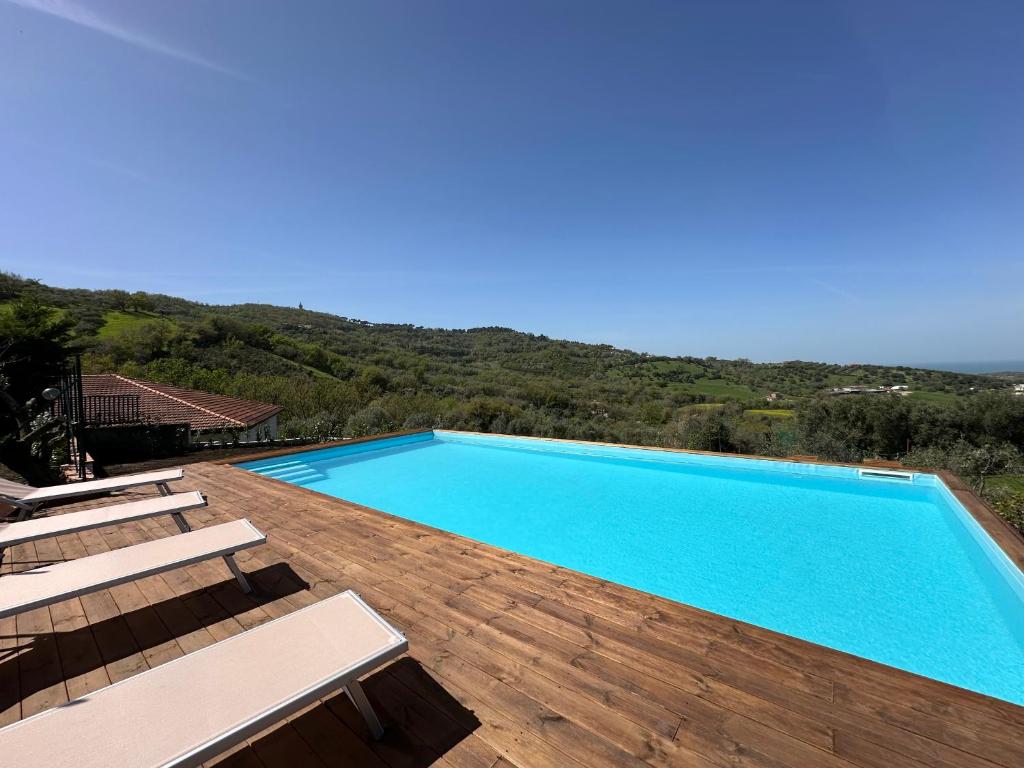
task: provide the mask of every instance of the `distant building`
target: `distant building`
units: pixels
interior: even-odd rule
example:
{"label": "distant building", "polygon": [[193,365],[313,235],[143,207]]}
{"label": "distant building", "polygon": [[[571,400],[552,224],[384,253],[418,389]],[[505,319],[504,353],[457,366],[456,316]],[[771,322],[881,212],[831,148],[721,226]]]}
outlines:
{"label": "distant building", "polygon": [[1024,395],[1024,383],[1019,383],[1013,385],[1014,394],[1019,396]]}
{"label": "distant building", "polygon": [[82,387],[86,417],[89,422],[100,425],[110,425],[134,423],[167,424],[188,424],[190,434],[209,440],[224,440],[236,436],[243,441],[277,438],[278,415],[282,408],[277,405],[138,380],[115,374],[82,375]]}
{"label": "distant building", "polygon": [[827,394],[839,396],[844,395],[871,394],[883,394],[891,391],[887,388],[879,387],[869,387],[865,385],[850,385],[842,387],[835,387],[827,391]]}
{"label": "distant building", "polygon": [[768,402],[775,402],[781,400],[782,396],[777,392],[773,392],[768,395],[764,398]]}

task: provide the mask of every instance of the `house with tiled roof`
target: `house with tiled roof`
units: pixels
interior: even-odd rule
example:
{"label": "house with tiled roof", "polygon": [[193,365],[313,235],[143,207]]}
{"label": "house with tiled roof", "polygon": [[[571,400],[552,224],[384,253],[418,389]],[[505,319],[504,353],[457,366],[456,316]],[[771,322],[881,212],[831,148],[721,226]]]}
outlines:
{"label": "house with tiled roof", "polygon": [[150,382],[115,374],[82,375],[82,390],[86,422],[95,425],[110,425],[135,423],[188,425],[190,436],[211,440],[235,438],[244,441],[277,438],[278,416],[282,408],[273,404]]}

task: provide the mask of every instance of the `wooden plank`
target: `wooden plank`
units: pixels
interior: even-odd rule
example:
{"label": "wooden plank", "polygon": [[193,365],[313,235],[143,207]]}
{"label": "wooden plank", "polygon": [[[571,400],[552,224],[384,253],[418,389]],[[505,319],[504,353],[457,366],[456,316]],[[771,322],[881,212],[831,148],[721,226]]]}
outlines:
{"label": "wooden plank", "polygon": [[[535,642],[539,631],[522,624],[525,629],[520,636],[528,639],[520,644],[527,647],[518,653],[519,657],[560,684],[580,691],[607,705],[614,702],[617,708],[634,715],[643,708],[649,716],[655,705],[626,689],[611,685],[570,664],[583,649],[579,647],[562,650],[568,646],[563,640],[559,659],[554,657],[550,643],[544,648],[545,654],[537,654],[537,648],[529,649],[530,642]],[[475,618],[483,618],[484,622],[476,626],[459,623],[458,615],[448,611],[441,611],[449,625],[458,626],[477,641],[500,647],[501,651],[511,657],[516,657],[515,640],[495,643],[494,638],[504,637],[489,625],[490,617],[478,613]],[[831,732],[828,728],[808,726],[804,731],[794,728],[797,733],[823,748],[831,748]],[[692,696],[679,689],[672,689],[672,693],[666,696],[667,706],[676,706],[678,711],[691,711],[693,707]],[[679,716],[673,717],[666,709],[660,727],[671,729],[668,735],[674,733],[679,721]],[[788,712],[788,716],[780,719],[790,725],[800,717]],[[459,607],[470,616],[474,613],[463,600]],[[649,678],[648,685],[661,685],[659,679]],[[642,708],[632,703],[631,698],[644,704]],[[437,609],[431,606],[423,608],[438,614]],[[771,707],[767,702],[759,702],[766,708]],[[779,724],[769,720],[770,726]]]}
{"label": "wooden plank", "polygon": [[[17,617],[11,616],[0,620],[0,728],[21,719],[21,693],[18,657],[24,645],[17,633]],[[0,565],[0,579],[13,572],[12,562],[20,555],[20,549],[16,547],[7,551],[7,556]]]}
{"label": "wooden plank", "polygon": [[239,768],[268,768],[259,758],[254,750],[247,743],[238,748],[225,753],[210,761],[204,763],[204,768]]}
{"label": "wooden plank", "polygon": [[291,725],[316,755],[328,765],[347,765],[385,768],[387,764],[369,747],[364,739],[356,734],[324,704],[319,703],[291,719]]}
{"label": "wooden plank", "polygon": [[[16,634],[19,642],[28,643],[29,648],[17,656],[21,696],[21,717],[26,717],[68,701],[67,689],[48,607],[42,607],[16,615]],[[28,543],[20,547],[23,554],[34,562],[54,562],[62,559],[59,550],[51,540],[45,543],[40,542]]]}
{"label": "wooden plank", "polygon": [[261,762],[268,766],[288,766],[292,768],[328,768],[330,764],[321,759],[309,746],[297,731],[287,722],[251,741],[252,747]]}

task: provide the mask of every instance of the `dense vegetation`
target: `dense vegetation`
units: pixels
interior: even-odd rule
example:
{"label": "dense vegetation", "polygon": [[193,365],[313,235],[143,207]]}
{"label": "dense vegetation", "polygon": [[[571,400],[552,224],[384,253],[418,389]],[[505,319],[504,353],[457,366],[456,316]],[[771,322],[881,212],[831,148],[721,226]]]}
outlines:
{"label": "dense vegetation", "polygon": [[[841,461],[883,456],[951,466],[977,479],[1014,471],[1024,444],[1024,399],[1010,395],[1006,379],[909,368],[800,362],[756,364],[746,360],[655,356],[606,346],[564,341],[498,327],[452,330],[370,323],[307,310],[264,305],[211,306],[155,294],[58,289],[6,274],[0,277],[0,317],[27,301],[50,309],[50,322],[69,328],[73,346],[82,352],[87,373],[116,371],[125,375],[281,404],[284,434],[314,436],[360,435],[405,428],[436,426],[472,430],[775,455],[809,453]],[[825,396],[830,387],[853,385],[906,385],[912,395]]]}
{"label": "dense vegetation", "polygon": [[51,418],[49,405],[41,396],[44,389],[54,384],[64,363],[69,336],[70,322],[30,294],[7,306],[0,314],[0,463],[12,469],[31,483],[44,484],[50,480],[49,466],[63,459],[59,437],[62,433],[61,425]]}

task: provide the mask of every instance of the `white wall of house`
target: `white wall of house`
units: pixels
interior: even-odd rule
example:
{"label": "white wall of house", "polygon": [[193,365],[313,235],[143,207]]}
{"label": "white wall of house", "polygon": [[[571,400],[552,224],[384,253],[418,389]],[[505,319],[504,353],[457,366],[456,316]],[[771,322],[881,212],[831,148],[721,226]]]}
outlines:
{"label": "white wall of house", "polygon": [[261,439],[276,439],[278,435],[278,418],[276,414],[269,418],[250,428],[243,439],[251,441]]}
{"label": "white wall of house", "polygon": [[[278,418],[276,414],[246,430],[237,432],[238,441],[250,442],[258,440],[277,439],[278,433]],[[235,434],[229,431],[218,432],[211,431],[198,433],[198,440],[205,443],[214,441],[227,442],[234,442]]]}

